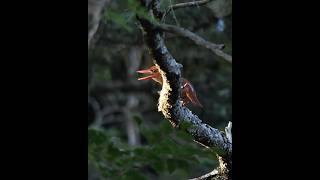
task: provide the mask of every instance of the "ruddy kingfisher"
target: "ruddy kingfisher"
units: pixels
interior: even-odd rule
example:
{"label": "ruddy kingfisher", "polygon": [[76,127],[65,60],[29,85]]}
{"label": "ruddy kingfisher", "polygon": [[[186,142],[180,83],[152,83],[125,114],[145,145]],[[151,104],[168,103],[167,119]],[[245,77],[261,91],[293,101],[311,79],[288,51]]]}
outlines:
{"label": "ruddy kingfisher", "polygon": [[[182,77],[183,83],[184,84],[180,87],[182,88],[181,93],[182,104],[185,106],[187,104],[191,102],[192,104],[196,106],[203,107],[201,103],[199,101],[197,97],[197,95],[194,88],[190,82],[187,79],[183,78]],[[139,80],[149,80],[151,79],[162,85],[163,83],[162,77],[157,67],[158,66],[152,66],[147,69],[139,70],[136,72],[143,74],[147,74],[148,76],[137,79]]]}

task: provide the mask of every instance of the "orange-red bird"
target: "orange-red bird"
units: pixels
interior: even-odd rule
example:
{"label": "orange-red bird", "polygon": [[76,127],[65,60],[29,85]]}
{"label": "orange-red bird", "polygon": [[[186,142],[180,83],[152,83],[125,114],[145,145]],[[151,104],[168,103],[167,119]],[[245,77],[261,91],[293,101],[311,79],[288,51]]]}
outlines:
{"label": "orange-red bird", "polygon": [[[198,99],[194,88],[190,82],[187,79],[183,78],[182,77],[183,83],[182,87],[182,92],[181,96],[183,105],[185,105],[189,103],[190,102],[194,105],[196,106],[203,107],[201,103],[200,103]],[[138,70],[137,72],[143,74],[148,74],[148,76],[137,79],[139,80],[149,80],[151,79],[157,82],[162,85],[163,82],[162,77],[157,67],[155,66],[151,66],[150,68],[142,70]]]}

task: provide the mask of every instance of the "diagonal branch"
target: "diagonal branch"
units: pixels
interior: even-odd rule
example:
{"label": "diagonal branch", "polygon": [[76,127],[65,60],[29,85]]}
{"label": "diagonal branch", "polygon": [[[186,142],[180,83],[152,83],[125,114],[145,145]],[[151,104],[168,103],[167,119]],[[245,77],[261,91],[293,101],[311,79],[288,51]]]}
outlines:
{"label": "diagonal branch", "polygon": [[211,172],[196,178],[190,179],[188,180],[202,180],[209,179],[213,177],[218,175],[219,171],[218,173],[218,170],[214,169],[216,170],[211,171]]}
{"label": "diagonal branch", "polygon": [[222,57],[222,58],[231,63],[232,63],[232,56],[228,54],[223,52],[222,49],[225,47],[224,44],[215,44],[206,40],[194,33],[186,29],[172,25],[163,24],[159,24],[161,25],[156,26],[162,30],[176,34],[187,38],[191,40],[196,44],[200,46],[202,46],[210,50],[218,56]]}
{"label": "diagonal branch", "polygon": [[170,5],[166,11],[164,13],[162,17],[162,21],[164,19],[167,14],[168,14],[173,10],[181,8],[190,7],[199,6],[204,5],[210,2],[211,1],[213,0],[198,0],[200,1],[195,1],[182,3],[174,4],[175,5]]}
{"label": "diagonal branch", "polygon": [[[191,135],[194,139],[196,141],[215,150],[218,156],[219,162],[219,166],[217,169],[218,173],[217,178],[222,179],[231,179],[232,167],[232,161],[231,157],[232,153],[232,144],[224,133],[204,123],[186,107],[182,106],[180,101],[181,85],[182,80],[181,77],[181,73],[182,65],[177,62],[168,50],[164,42],[163,33],[159,28],[146,19],[137,16],[138,19],[145,33],[146,41],[154,61],[160,72],[163,80],[162,87],[160,94],[158,106],[158,111],[162,113],[166,119],[168,119],[173,126],[184,130]],[[153,0],[154,3],[160,0]]]}
{"label": "diagonal branch", "polygon": [[200,1],[195,1],[182,3],[174,4],[175,5],[170,5],[168,9],[177,9],[187,7],[199,6],[204,5],[210,2],[211,1],[213,0],[198,0]]}
{"label": "diagonal branch", "polygon": [[204,123],[186,107],[182,106],[179,100],[180,98],[181,71],[182,65],[177,62],[168,50],[164,43],[163,34],[151,23],[147,20],[139,17],[138,18],[145,32],[147,43],[157,66],[160,70],[163,81],[162,89],[160,92],[158,107],[158,111],[162,112],[165,118],[169,120],[174,127],[178,127],[185,130],[198,142],[215,150],[220,158],[220,167],[222,176],[232,176],[228,173],[231,172],[231,163],[232,145],[224,133]]}
{"label": "diagonal branch", "polygon": [[151,23],[147,20],[139,17],[138,18],[146,34],[146,40],[152,55],[161,72],[163,80],[163,85],[160,94],[158,109],[171,123],[175,127],[185,128],[187,132],[193,136],[195,140],[207,146],[215,149],[219,156],[229,156],[232,152],[231,148],[231,144],[228,140],[225,134],[214,128],[204,123],[195,115],[187,108],[182,106],[179,100],[180,98],[181,71],[182,65],[177,63],[174,58],[168,50],[164,43],[162,32],[157,30],[157,28]]}

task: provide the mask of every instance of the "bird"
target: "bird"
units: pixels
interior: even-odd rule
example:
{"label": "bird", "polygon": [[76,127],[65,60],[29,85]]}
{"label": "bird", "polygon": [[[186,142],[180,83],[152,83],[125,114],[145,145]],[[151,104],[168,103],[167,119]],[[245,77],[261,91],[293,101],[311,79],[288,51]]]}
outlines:
{"label": "bird", "polygon": [[[182,77],[181,96],[182,105],[185,106],[191,102],[194,106],[200,107],[203,108],[203,106],[198,99],[197,96],[196,92],[192,84],[187,79],[183,78]],[[157,66],[154,65],[154,66],[149,67],[149,68],[136,71],[138,73],[142,74],[146,74],[149,76],[138,78],[138,80],[153,80],[161,85],[163,84],[163,80],[159,70]]]}

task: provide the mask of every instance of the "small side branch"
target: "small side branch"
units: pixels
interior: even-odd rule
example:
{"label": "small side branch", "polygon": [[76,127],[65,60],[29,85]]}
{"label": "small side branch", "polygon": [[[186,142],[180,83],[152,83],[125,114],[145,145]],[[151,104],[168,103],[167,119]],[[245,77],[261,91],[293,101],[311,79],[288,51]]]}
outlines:
{"label": "small side branch", "polygon": [[169,120],[174,127],[180,127],[184,129],[193,136],[196,141],[209,147],[215,149],[219,156],[227,157],[231,155],[232,150],[231,148],[231,144],[226,137],[224,133],[204,123],[186,107],[182,106],[179,100],[180,98],[181,71],[182,65],[176,62],[174,58],[168,50],[164,42],[163,35],[152,23],[147,20],[142,18],[138,18],[146,34],[146,38],[149,48],[154,59],[156,64],[159,66],[161,74],[162,74],[163,84],[159,99],[158,110],[161,111],[165,118]]}
{"label": "small side branch", "polygon": [[169,6],[168,10],[169,9],[174,9],[174,10],[176,9],[188,7],[199,6],[204,5],[210,2],[211,1],[213,0],[200,0],[198,1],[194,1],[190,2],[180,3]]}
{"label": "small side branch", "polygon": [[190,179],[188,180],[203,180],[210,179],[218,175],[218,170],[214,169],[216,170],[214,170],[209,173],[196,178]]}
{"label": "small side branch", "polygon": [[172,5],[170,5],[163,15],[162,19],[164,19],[166,15],[170,13],[173,10],[181,8],[190,7],[199,6],[204,5],[210,2],[211,1],[213,0],[200,0],[198,1],[194,1],[190,2],[180,3]]}
{"label": "small side branch", "polygon": [[187,38],[191,40],[196,44],[200,46],[202,46],[210,50],[218,56],[222,57],[222,58],[231,63],[232,63],[232,56],[228,54],[223,52],[222,49],[226,46],[223,44],[217,44],[210,42],[206,40],[194,33],[186,29],[172,25],[162,24],[158,25],[157,27],[160,29],[164,31],[170,32]]}

